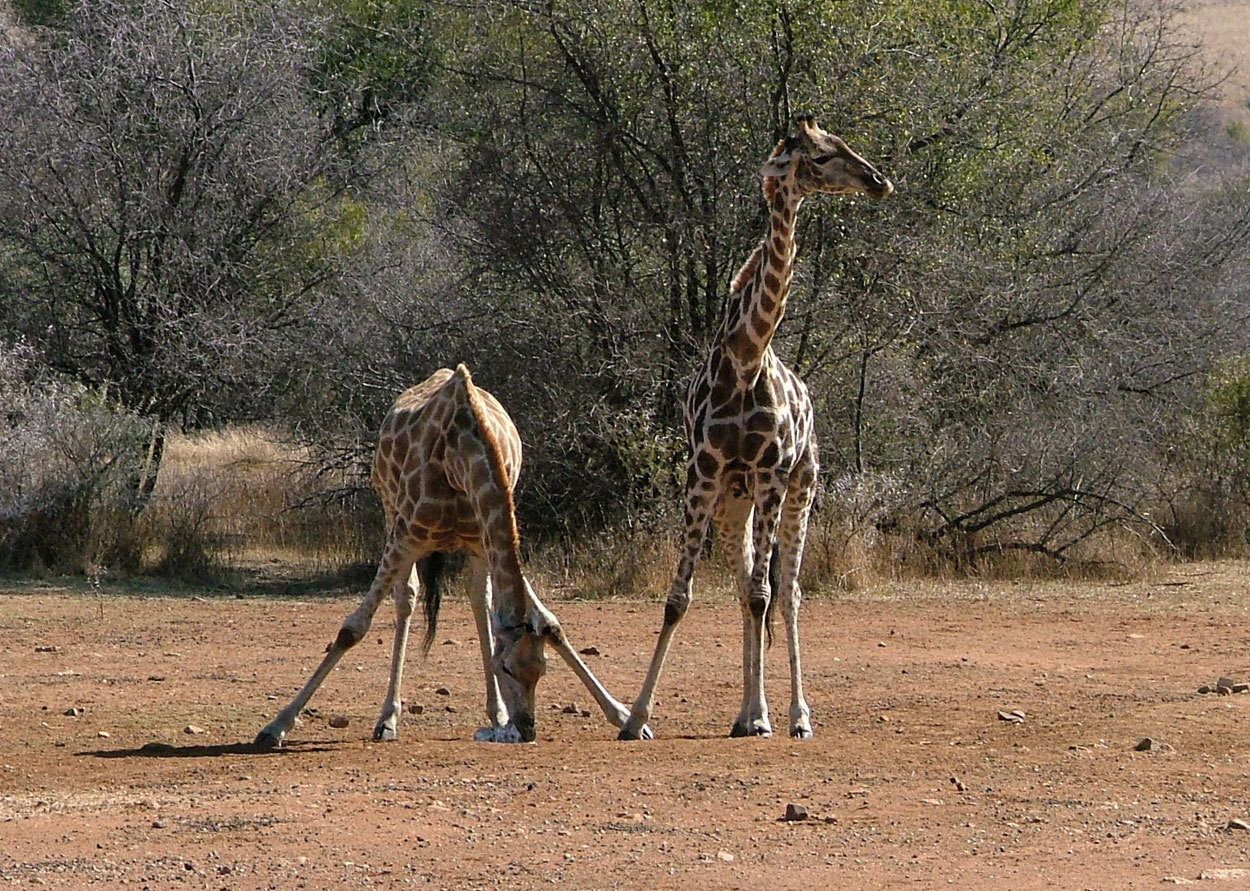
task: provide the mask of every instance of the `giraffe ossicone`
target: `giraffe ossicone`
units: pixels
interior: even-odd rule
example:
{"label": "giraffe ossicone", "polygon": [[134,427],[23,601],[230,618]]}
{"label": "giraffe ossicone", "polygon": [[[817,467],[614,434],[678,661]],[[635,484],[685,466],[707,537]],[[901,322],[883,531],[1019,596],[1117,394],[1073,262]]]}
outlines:
{"label": "giraffe ossicone", "polygon": [[[795,229],[798,208],[809,193],[862,194],[878,200],[892,193],[894,185],[838,137],[821,129],[812,116],[799,116],[794,133],[779,141],[762,168],[764,197],[770,212],[767,234],[733,279],[723,318],[706,359],[691,381],[684,407],[689,449],[684,508],[685,527],[677,569],[665,603],[663,622],[643,686],[619,735],[621,739],[646,738],[655,691],[674,633],[692,600],[694,571],[710,525],[714,525],[737,575],[743,624],[743,699],[730,736],[770,735],[772,731],[763,687],[764,631],[775,600],[780,602],[786,630],[791,684],[789,733],[798,739],[812,736],[810,710],[803,693],[798,624],[801,595],[798,578],[819,468],[811,399],[802,380],[779,360],[770,345],[787,303],[796,250]],[[776,592],[770,580],[775,545],[778,559]]]}
{"label": "giraffe ossicone", "polygon": [[536,685],[546,671],[545,645],[551,644],[579,677],[614,727],[624,726],[628,710],[608,693],[569,643],[555,615],[542,604],[522,572],[512,491],[521,467],[521,440],[509,415],[491,394],[475,386],[464,364],[454,371],[444,368],[398,396],[381,427],[371,475],[386,515],[387,541],[372,584],[357,609],[348,615],[317,668],[296,696],[256,735],[255,747],[268,750],[281,744],[306,704],[344,654],[367,633],[382,599],[389,593],[395,601],[396,617],[389,686],[372,736],[376,741],[396,739],[401,706],[401,684],[412,613],[420,590],[427,624],[424,646],[427,653],[434,637],[440,603],[439,575],[443,553],[467,551],[471,570],[470,597],[484,668],[488,725],[475,733],[475,740],[497,742],[534,741]]}

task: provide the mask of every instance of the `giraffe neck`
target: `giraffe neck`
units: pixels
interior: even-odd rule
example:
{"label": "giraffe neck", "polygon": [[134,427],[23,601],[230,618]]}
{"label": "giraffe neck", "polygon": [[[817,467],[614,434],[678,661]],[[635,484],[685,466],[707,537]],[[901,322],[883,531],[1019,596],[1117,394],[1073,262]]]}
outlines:
{"label": "giraffe neck", "polygon": [[454,421],[459,440],[455,451],[464,461],[463,484],[479,525],[497,612],[504,621],[519,622],[523,620],[528,610],[527,588],[521,567],[519,537],[512,494],[499,445],[490,433],[478,396],[466,369],[459,365],[456,374],[460,389],[456,394]]}
{"label": "giraffe neck", "polygon": [[519,547],[519,536],[515,519],[514,504],[506,485],[500,486],[487,450],[472,457],[469,469],[471,486],[469,497],[480,527],[496,611],[506,623],[521,622],[528,612],[527,588],[522,569]]}
{"label": "giraffe neck", "polygon": [[796,253],[795,224],[802,197],[794,194],[792,184],[779,184],[771,191],[769,228],[766,235],[735,279],[721,333],[721,342],[738,367],[740,376],[754,377],[749,373],[758,369],[769,350],[772,338],[784,314]]}

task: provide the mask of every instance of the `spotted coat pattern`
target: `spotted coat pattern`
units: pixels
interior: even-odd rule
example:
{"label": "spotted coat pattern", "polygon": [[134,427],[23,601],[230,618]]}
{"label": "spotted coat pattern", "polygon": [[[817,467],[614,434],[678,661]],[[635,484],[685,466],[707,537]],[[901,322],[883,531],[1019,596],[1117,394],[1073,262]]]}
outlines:
{"label": "spotted coat pattern", "polygon": [[[258,735],[255,745],[268,749],[280,744],[296,717],[339,659],[366,634],[383,597],[391,592],[397,610],[389,687],[372,737],[376,740],[395,739],[401,707],[400,692],[410,621],[421,580],[417,568],[422,559],[449,551],[468,552],[472,575],[470,594],[486,682],[486,708],[491,724],[476,733],[476,739],[500,742],[533,741],[535,688],[546,669],[544,645],[550,642],[588,688],[610,721],[619,728],[627,716],[624,706],[610,696],[572,648],[555,616],[541,603],[523,574],[512,492],[522,464],[521,440],[510,417],[493,395],[475,386],[463,364],[454,371],[443,368],[398,396],[380,429],[371,478],[384,507],[388,536],[373,582],[360,605],[347,617],[318,668],[298,694]],[[426,614],[431,632],[439,603],[427,578]]]}
{"label": "spotted coat pattern", "polygon": [[[706,360],[691,382],[684,407],[689,446],[684,510],[685,528],[677,571],[665,604],[664,620],[647,677],[620,737],[632,739],[650,716],[654,693],[673,633],[691,603],[693,574],[710,525],[714,524],[738,576],[743,620],[743,700],[730,732],[734,736],[771,734],[763,683],[763,630],[773,593],[777,595],[786,624],[791,679],[790,734],[797,737],[811,736],[810,711],[803,694],[798,632],[799,587],[797,581],[819,467],[811,398],[802,380],[777,357],[770,344],[786,308],[796,251],[795,228],[799,205],[812,192],[886,197],[894,186],[837,137],[820,129],[811,117],[800,117],[796,133],[778,143],[763,168],[763,193],[769,209],[768,232],[733,280],[723,317]],[[778,592],[771,591],[770,572],[775,544],[779,559]]]}

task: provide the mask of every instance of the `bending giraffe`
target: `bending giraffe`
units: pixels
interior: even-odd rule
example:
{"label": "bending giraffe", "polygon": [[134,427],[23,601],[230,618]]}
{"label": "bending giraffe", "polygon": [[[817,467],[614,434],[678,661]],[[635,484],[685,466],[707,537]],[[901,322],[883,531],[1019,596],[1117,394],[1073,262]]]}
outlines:
{"label": "bending giraffe", "polygon": [[[804,738],[812,736],[809,708],[803,694],[798,628],[800,596],[798,577],[819,468],[812,404],[804,383],[777,358],[770,343],[785,310],[796,251],[795,222],[802,201],[809,193],[862,194],[879,200],[893,192],[893,185],[837,137],[822,130],[810,115],[797,118],[797,132],[779,142],[763,167],[763,194],[770,211],[768,232],[733,280],[724,316],[707,359],[690,384],[684,408],[689,447],[684,511],[685,531],[676,574],[667,597],[662,627],[644,684],[619,735],[622,740],[644,738],[656,688],[673,636],[691,601],[693,574],[710,524],[713,520],[738,579],[743,623],[743,699],[730,736],[771,735],[763,682],[763,631],[773,592],[779,599],[786,628],[791,684],[789,735]],[[770,592],[770,567],[775,543],[779,560],[778,591]]]}
{"label": "bending giraffe", "polygon": [[389,685],[373,735],[373,740],[395,740],[401,708],[401,681],[410,624],[418,587],[422,588],[427,628],[423,646],[427,654],[435,632],[439,607],[438,568],[445,551],[467,551],[471,558],[472,580],[470,598],[480,645],[486,684],[486,708],[490,726],[477,731],[474,739],[501,742],[532,741],[535,737],[535,690],[546,669],[544,646],[549,641],[587,687],[611,722],[621,728],[629,713],[606,691],[569,643],[556,617],[542,604],[522,573],[512,491],[521,467],[521,441],[511,418],[491,394],[474,386],[467,368],[460,364],[455,372],[442,368],[398,397],[381,426],[371,477],[385,510],[388,537],[374,580],[360,605],[347,617],[318,667],[297,695],[257,736],[254,745],[265,750],[279,745],[305,705],[343,655],[367,633],[382,598],[391,592],[397,609]]}

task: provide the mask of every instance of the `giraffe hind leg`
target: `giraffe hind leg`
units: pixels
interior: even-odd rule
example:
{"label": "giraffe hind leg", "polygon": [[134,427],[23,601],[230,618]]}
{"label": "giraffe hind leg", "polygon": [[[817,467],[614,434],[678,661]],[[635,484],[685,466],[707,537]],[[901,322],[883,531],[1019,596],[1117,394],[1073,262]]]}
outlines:
{"label": "giraffe hind leg", "polygon": [[779,519],[784,501],[786,480],[784,476],[760,472],[756,479],[756,488],[751,525],[753,563],[748,586],[740,592],[743,620],[743,668],[744,686],[742,707],[730,731],[730,736],[770,736],[772,731],[764,689],[763,670],[764,655],[763,646],[765,618],[770,609],[772,593],[770,589],[771,564]]}
{"label": "giraffe hind leg", "polygon": [[784,507],[778,535],[779,583],[776,595],[780,602],[786,632],[791,684],[791,698],[789,712],[789,733],[794,738],[809,738],[813,735],[809,707],[804,697],[800,651],[798,619],[801,602],[801,591],[798,582],[810,513],[815,491],[815,465],[810,471],[796,474]]}
{"label": "giraffe hind leg", "polygon": [[[396,579],[393,588],[393,597],[396,613],[390,677],[387,693],[372,735],[373,741],[394,741],[397,737],[398,724],[402,711],[401,691],[403,671],[412,615],[418,591],[418,575],[424,580],[427,604],[432,593],[436,598],[438,592],[437,581],[432,579],[430,570],[425,565],[427,557],[413,565],[407,579]],[[426,627],[432,630],[434,626],[432,622]],[[437,611],[437,601],[433,607]]]}

